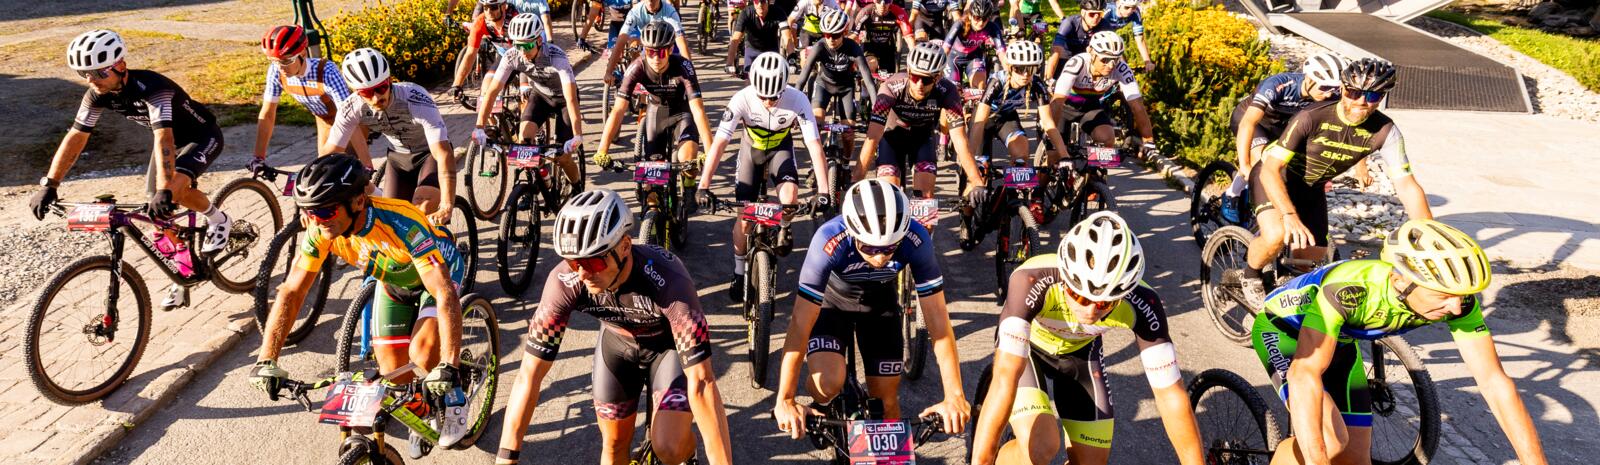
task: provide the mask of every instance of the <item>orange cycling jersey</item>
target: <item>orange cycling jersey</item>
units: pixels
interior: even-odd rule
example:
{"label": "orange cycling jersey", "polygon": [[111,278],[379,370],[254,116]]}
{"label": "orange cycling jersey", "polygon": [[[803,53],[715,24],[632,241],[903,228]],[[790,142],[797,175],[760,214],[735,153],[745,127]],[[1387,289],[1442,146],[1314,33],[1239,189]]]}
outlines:
{"label": "orange cycling jersey", "polygon": [[298,264],[303,271],[318,271],[329,255],[336,255],[361,268],[365,274],[385,283],[401,288],[418,289],[422,287],[420,272],[443,266],[453,282],[460,283],[464,275],[464,262],[448,231],[441,227],[434,226],[419,209],[406,201],[379,197],[370,197],[363,226],[348,237],[337,237],[330,241],[323,238],[320,226],[314,226],[301,243]]}

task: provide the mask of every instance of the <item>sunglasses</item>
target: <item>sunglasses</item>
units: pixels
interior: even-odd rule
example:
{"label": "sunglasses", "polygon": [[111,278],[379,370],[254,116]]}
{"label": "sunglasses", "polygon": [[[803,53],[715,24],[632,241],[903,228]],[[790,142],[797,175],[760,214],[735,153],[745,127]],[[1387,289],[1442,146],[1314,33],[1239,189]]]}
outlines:
{"label": "sunglasses", "polygon": [[272,61],[277,64],[281,66],[287,66],[291,65],[295,63],[299,60],[300,56],[298,54],[294,55],[285,56],[281,58],[273,59]]}
{"label": "sunglasses", "polygon": [[391,83],[387,81],[384,82],[372,87],[363,89],[359,89],[355,92],[362,97],[370,98],[387,93],[391,87]]}
{"label": "sunglasses", "polygon": [[826,33],[822,34],[825,39],[831,40],[838,39],[843,37],[843,33]]}
{"label": "sunglasses", "polygon": [[1096,61],[1101,64],[1113,64],[1119,60],[1120,60],[1120,57],[1114,56],[1106,56],[1104,57],[1095,57]]}
{"label": "sunglasses", "polygon": [[1324,85],[1320,86],[1316,86],[1316,90],[1322,93],[1340,93],[1341,89],[1341,86],[1335,85]]}
{"label": "sunglasses", "polygon": [[339,205],[328,205],[326,206],[307,208],[301,210],[318,222],[329,222],[337,216],[339,209]]}
{"label": "sunglasses", "polygon": [[671,49],[663,47],[663,48],[650,49],[648,48],[644,50],[646,55],[658,58],[664,58],[671,54]]}
{"label": "sunglasses", "polygon": [[937,81],[939,77],[935,75],[933,76],[927,76],[916,74],[908,74],[911,83],[921,86],[926,86],[931,85]]}
{"label": "sunglasses", "polygon": [[1099,11],[1091,11],[1087,12],[1083,12],[1080,14],[1084,17],[1097,18],[1103,15],[1103,12]]}
{"label": "sunglasses", "polygon": [[1035,65],[1017,65],[1012,67],[1012,71],[1017,74],[1025,75],[1034,73],[1038,67]]}
{"label": "sunglasses", "polygon": [[1064,293],[1075,302],[1083,306],[1093,307],[1095,311],[1100,312],[1115,305],[1118,301],[1111,301],[1103,302],[1090,300],[1075,293],[1068,289],[1064,289]]}
{"label": "sunglasses", "polygon": [[857,244],[857,249],[863,256],[876,256],[891,255],[895,253],[898,248],[899,244],[897,243],[886,246],[873,246],[861,244]]}
{"label": "sunglasses", "polygon": [[113,72],[111,67],[107,67],[95,70],[77,71],[78,75],[83,78],[93,80],[102,80],[111,76]]}
{"label": "sunglasses", "polygon": [[577,270],[586,271],[590,273],[598,273],[606,271],[609,267],[608,261],[603,257],[593,257],[573,259],[565,259],[566,264],[573,270]]}
{"label": "sunglasses", "polygon": [[1370,103],[1377,103],[1383,100],[1386,95],[1385,91],[1364,91],[1348,87],[1344,87],[1342,93],[1345,98],[1364,101]]}
{"label": "sunglasses", "polygon": [[527,42],[515,43],[514,46],[518,49],[522,51],[529,51],[539,49],[543,42],[537,41],[533,41],[531,42]]}

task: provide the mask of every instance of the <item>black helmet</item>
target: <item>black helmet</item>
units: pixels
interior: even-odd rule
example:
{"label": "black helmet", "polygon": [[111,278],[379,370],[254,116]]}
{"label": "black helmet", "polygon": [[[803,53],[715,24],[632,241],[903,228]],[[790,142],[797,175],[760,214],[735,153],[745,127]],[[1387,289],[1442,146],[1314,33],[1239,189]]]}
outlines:
{"label": "black helmet", "polygon": [[1106,6],[1104,0],[1080,0],[1080,11],[1100,11],[1104,10]]}
{"label": "black helmet", "polygon": [[364,165],[354,156],[340,153],[336,153],[318,157],[303,167],[296,176],[296,183],[293,196],[296,206],[306,208],[321,206],[347,201],[364,192],[370,180],[370,175]]}
{"label": "black helmet", "polygon": [[994,3],[990,0],[971,0],[967,7],[967,13],[973,17],[987,20],[991,18],[996,11]]}
{"label": "black helmet", "polygon": [[641,31],[640,38],[643,46],[647,48],[658,49],[672,46],[676,33],[672,25],[666,21],[660,20],[650,21]]}
{"label": "black helmet", "polygon": [[1363,91],[1389,92],[1394,86],[1396,72],[1393,65],[1385,60],[1370,58],[1364,58],[1347,65],[1342,72],[1341,79],[1344,86]]}

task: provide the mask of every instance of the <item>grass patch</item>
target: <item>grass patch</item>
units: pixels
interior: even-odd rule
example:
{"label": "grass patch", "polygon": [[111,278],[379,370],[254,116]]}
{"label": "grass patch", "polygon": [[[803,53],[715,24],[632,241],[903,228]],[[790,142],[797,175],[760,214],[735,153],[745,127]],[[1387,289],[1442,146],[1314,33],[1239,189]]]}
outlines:
{"label": "grass patch", "polygon": [[[177,34],[162,32],[139,30],[123,29],[118,31],[118,34],[124,38],[160,40],[185,40],[184,36]],[[128,41],[132,43],[137,41]]]}
{"label": "grass patch", "polygon": [[[252,50],[222,54],[212,59],[201,68],[188,73],[185,83],[186,89],[194,99],[208,106],[216,115],[222,127],[243,124],[253,124],[260,112],[260,99],[265,83],[266,63],[261,54]],[[277,125],[314,125],[313,117],[296,103],[293,98],[285,96],[278,107]]]}
{"label": "grass patch", "polygon": [[1600,92],[1600,41],[1549,33],[1540,30],[1506,25],[1493,20],[1453,11],[1438,10],[1426,14],[1430,17],[1462,25],[1489,36],[1526,55],[1572,76],[1590,91]]}

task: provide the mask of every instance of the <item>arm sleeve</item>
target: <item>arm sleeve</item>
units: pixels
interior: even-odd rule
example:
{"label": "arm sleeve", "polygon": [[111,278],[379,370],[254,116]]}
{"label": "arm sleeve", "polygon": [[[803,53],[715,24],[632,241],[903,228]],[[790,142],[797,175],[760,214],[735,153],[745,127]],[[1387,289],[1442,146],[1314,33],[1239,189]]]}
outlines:
{"label": "arm sleeve", "polygon": [[279,103],[283,89],[279,81],[281,71],[279,66],[275,63],[269,65],[262,97],[263,105]]}
{"label": "arm sleeve", "polygon": [[[814,303],[821,304],[826,286],[828,276],[831,272],[835,254],[838,248],[846,246],[842,243],[848,239],[842,228],[830,228],[827,223],[812,237],[805,260],[800,272],[798,283],[798,296]],[[833,232],[830,234],[823,233],[824,229]]]}
{"label": "arm sleeve", "polygon": [[1390,124],[1387,129],[1387,133],[1377,151],[1373,154],[1384,164],[1384,168],[1391,179],[1398,179],[1413,175],[1411,164],[1405,152],[1403,139],[1397,126]]}
{"label": "arm sleeve", "polygon": [[85,132],[91,132],[97,123],[102,111],[95,101],[95,93],[91,90],[86,90],[77,113],[74,120],[73,128]]}
{"label": "arm sleeve", "polygon": [[1319,287],[1308,290],[1317,294],[1313,298],[1315,303],[1299,306],[1299,312],[1302,317],[1301,328],[1309,327],[1313,328],[1326,335],[1337,337],[1345,321],[1345,317],[1338,309],[1338,303],[1330,301],[1328,296]]}
{"label": "arm sleeve", "polygon": [[312,229],[307,230],[308,234],[304,234],[298,245],[297,257],[294,262],[300,270],[316,272],[320,270],[322,265],[328,257],[331,249],[331,242],[324,241],[320,232],[320,226],[313,226]]}
{"label": "arm sleeve", "polygon": [[686,59],[682,59],[681,65],[683,72],[683,84],[685,87],[685,95],[687,99],[702,98],[702,89],[692,63]]}
{"label": "arm sleeve", "polygon": [[544,285],[538,306],[529,321],[528,332],[524,348],[527,353],[546,361],[553,361],[557,358],[564,333],[569,323],[576,299],[575,290],[562,281],[563,276],[573,276],[563,263],[550,272]]}
{"label": "arm sleeve", "polygon": [[909,263],[919,297],[926,297],[941,292],[944,280],[937,258],[931,237],[918,221],[912,220],[911,230],[902,245],[901,250],[907,250],[906,244],[912,246],[905,252]]}
{"label": "arm sleeve", "polygon": [[447,129],[435,103],[429,95],[419,87],[415,87],[410,92],[407,99],[414,122],[422,126],[425,137],[430,144],[448,141]]}
{"label": "arm sleeve", "polygon": [[1490,335],[1481,306],[1481,294],[1463,298],[1461,306],[1467,309],[1461,316],[1446,320],[1451,334],[1454,339],[1472,338]]}
{"label": "arm sleeve", "polygon": [[172,119],[172,101],[175,93],[169,89],[155,91],[144,99],[149,115],[150,127],[153,129],[159,129],[171,127]]}
{"label": "arm sleeve", "polygon": [[804,140],[818,140],[819,136],[817,129],[817,123],[814,113],[807,102],[807,97],[797,89],[790,88],[788,92],[791,98],[787,99],[791,110],[795,112],[799,118],[797,122]]}

